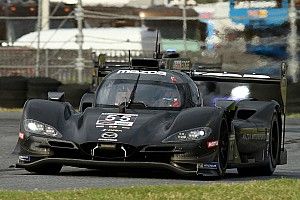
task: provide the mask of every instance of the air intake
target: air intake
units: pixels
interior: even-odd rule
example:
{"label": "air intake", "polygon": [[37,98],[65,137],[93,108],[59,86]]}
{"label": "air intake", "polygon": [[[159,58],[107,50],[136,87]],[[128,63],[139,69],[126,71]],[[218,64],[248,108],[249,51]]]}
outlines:
{"label": "air intake", "polygon": [[256,113],[256,110],[238,110],[237,113],[237,117],[238,119],[242,119],[245,120],[249,118],[254,114]]}

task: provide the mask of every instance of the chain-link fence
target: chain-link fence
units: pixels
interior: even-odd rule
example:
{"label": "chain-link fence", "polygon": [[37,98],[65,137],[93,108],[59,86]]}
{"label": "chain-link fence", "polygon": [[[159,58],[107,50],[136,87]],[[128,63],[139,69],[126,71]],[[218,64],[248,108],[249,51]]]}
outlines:
{"label": "chain-link fence", "polygon": [[[48,77],[56,79],[64,83],[73,83],[77,82],[78,72],[76,66],[77,50],[55,50],[45,49],[40,51],[40,64],[38,70],[39,76],[44,77]],[[36,49],[16,48],[0,48],[0,76],[17,76],[34,77],[36,68]],[[92,79],[93,65],[92,66],[91,54],[94,50],[84,50],[83,53],[84,62],[85,66],[82,72],[83,82],[86,83],[90,83]],[[117,61],[124,62],[128,61],[129,57],[129,51],[121,50],[97,50],[96,53],[104,53],[107,57],[107,61]],[[153,52],[137,51],[130,51],[130,57],[147,57],[152,56]]]}

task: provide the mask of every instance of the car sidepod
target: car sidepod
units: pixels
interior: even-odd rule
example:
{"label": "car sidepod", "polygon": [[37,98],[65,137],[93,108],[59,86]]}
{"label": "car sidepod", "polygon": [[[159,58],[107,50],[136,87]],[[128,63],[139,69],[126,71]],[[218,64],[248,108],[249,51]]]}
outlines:
{"label": "car sidepod", "polygon": [[[263,166],[265,166],[269,164],[271,157],[273,164],[272,174],[280,158],[280,154],[282,139],[282,122],[279,104],[274,101],[242,101],[237,104],[237,109],[232,124],[234,134],[236,141],[236,145],[239,158],[234,161],[232,154],[231,167],[236,167],[239,169],[243,168],[250,171],[250,167],[257,167],[257,172]],[[264,175],[270,175],[269,173]]]}

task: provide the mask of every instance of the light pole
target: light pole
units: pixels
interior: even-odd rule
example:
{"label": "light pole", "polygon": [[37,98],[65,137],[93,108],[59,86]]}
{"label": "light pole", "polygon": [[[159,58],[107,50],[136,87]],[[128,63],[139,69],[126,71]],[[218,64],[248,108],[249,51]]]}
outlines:
{"label": "light pole", "polygon": [[184,52],[184,56],[186,56],[187,52],[187,45],[186,41],[187,37],[187,27],[186,12],[186,0],[183,0],[183,7],[182,11],[183,23],[183,36]]}
{"label": "light pole", "polygon": [[76,36],[76,41],[78,45],[78,55],[76,61],[76,67],[78,75],[77,78],[78,83],[82,83],[83,82],[82,75],[83,68],[84,66],[82,53],[83,41],[83,31],[82,33],[83,25],[83,18],[82,1],[80,0],[78,0],[76,11],[75,13],[77,22],[78,33]]}
{"label": "light pole", "polygon": [[294,83],[298,81],[298,75],[299,77],[298,71],[297,52],[297,27],[295,22],[297,16],[295,7],[294,2],[294,0],[291,0],[290,5],[289,13],[290,29],[290,34],[288,38],[289,50],[290,58],[288,64],[289,62],[288,69],[289,75],[291,75]]}
{"label": "light pole", "polygon": [[42,0],[42,6],[41,4],[42,8],[41,21],[41,30],[49,30],[49,0]]}
{"label": "light pole", "polygon": [[38,0],[38,10],[37,27],[37,43],[36,58],[35,75],[36,77],[39,76],[40,60],[40,40],[41,24],[42,7],[41,5],[42,1],[43,0]]}
{"label": "light pole", "polygon": [[[14,28],[12,23],[11,20],[7,19],[5,19],[6,33],[7,45],[9,45],[13,44],[15,36],[14,32]],[[11,3],[10,0],[6,0],[8,1],[5,1],[5,8],[4,13],[7,18],[9,15],[8,8],[9,10],[9,4]]]}

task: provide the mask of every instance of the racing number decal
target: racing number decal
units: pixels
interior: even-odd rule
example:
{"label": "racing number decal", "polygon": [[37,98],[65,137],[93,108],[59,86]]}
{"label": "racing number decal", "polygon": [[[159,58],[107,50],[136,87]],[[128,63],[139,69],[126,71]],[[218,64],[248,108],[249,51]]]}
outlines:
{"label": "racing number decal", "polygon": [[112,113],[102,113],[96,122],[96,127],[113,126],[122,126],[129,127],[133,126],[134,123],[138,115],[136,114],[130,114]]}

